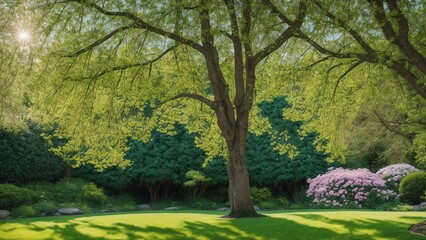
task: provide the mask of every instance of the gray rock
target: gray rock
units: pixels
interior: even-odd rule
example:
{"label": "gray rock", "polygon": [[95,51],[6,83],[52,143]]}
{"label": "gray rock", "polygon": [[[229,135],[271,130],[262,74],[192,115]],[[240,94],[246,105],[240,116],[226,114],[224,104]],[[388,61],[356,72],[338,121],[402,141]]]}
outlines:
{"label": "gray rock", "polygon": [[420,202],[420,206],[424,208],[426,207],[426,202],[422,202],[421,204]]}
{"label": "gray rock", "polygon": [[0,219],[9,219],[10,217],[10,212],[6,210],[0,210]]}
{"label": "gray rock", "polygon": [[218,208],[217,211],[229,211],[232,209],[228,207],[221,207],[223,208]]}
{"label": "gray rock", "polygon": [[56,213],[55,212],[53,216],[61,216],[61,213],[57,212]]}
{"label": "gray rock", "polygon": [[260,211],[261,209],[257,206],[255,204],[254,208],[256,211]]}
{"label": "gray rock", "polygon": [[415,211],[417,211],[422,210],[422,206],[420,205],[414,205],[412,206]]}
{"label": "gray rock", "polygon": [[138,210],[151,210],[151,206],[147,204],[142,204],[137,206]]}
{"label": "gray rock", "polygon": [[180,208],[178,207],[170,207],[163,209],[167,211],[172,210],[180,210]]}
{"label": "gray rock", "polygon": [[110,211],[111,212],[121,212],[122,209],[118,207],[113,207],[115,208],[111,208]]}
{"label": "gray rock", "polygon": [[61,208],[56,211],[62,215],[70,215],[83,214],[83,211],[81,209],[75,208]]}

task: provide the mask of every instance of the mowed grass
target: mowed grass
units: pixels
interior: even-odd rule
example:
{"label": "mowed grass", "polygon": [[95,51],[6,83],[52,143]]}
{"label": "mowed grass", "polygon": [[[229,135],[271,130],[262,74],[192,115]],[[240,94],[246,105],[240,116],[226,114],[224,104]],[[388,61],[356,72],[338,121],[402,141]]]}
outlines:
{"label": "mowed grass", "polygon": [[94,239],[242,239],[256,240],[261,239],[316,239],[360,239],[364,240],[375,239],[392,239],[399,240],[426,239],[425,237],[413,234],[408,231],[409,226],[426,219],[426,212],[392,212],[370,211],[340,211],[318,210],[301,210],[299,211],[286,211],[264,212],[267,217],[259,218],[235,219],[226,219],[220,217],[223,212],[203,212],[199,211],[171,212],[158,211],[154,212],[122,213],[106,215],[88,215],[17,219],[0,221],[0,239],[63,239],[67,240]]}

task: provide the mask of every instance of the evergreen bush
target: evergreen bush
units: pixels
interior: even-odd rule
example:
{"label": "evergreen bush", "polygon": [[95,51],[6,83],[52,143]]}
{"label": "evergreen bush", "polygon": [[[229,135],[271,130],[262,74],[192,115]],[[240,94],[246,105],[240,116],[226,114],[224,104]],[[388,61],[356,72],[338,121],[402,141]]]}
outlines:
{"label": "evergreen bush", "polygon": [[65,167],[64,161],[49,151],[49,146],[46,140],[40,136],[41,132],[40,128],[36,125],[29,124],[29,130],[21,132],[11,132],[0,128],[0,165],[2,169],[0,172],[0,183],[23,184],[38,182],[53,182],[58,180],[63,174]]}
{"label": "evergreen bush", "polygon": [[16,186],[17,185],[9,184],[0,184],[0,209],[10,209],[26,204],[32,204],[38,201],[39,197],[36,192],[25,188],[21,188]]}
{"label": "evergreen bush", "polygon": [[426,190],[426,172],[420,171],[416,172],[413,172],[405,176],[401,181],[399,187],[399,191],[401,198],[405,203],[410,204],[418,204],[422,202],[422,198]]}
{"label": "evergreen bush", "polygon": [[258,204],[266,200],[271,198],[272,197],[272,193],[271,192],[268,188],[264,188],[252,187],[251,190],[251,194],[253,202],[253,203]]}
{"label": "evergreen bush", "polygon": [[31,206],[27,205],[23,205],[16,208],[12,209],[11,213],[11,217],[14,218],[19,218],[34,217],[38,216],[39,212]]}
{"label": "evergreen bush", "polygon": [[58,209],[57,205],[53,202],[47,201],[43,201],[45,202],[40,202],[33,205],[32,204],[32,208],[36,210],[39,214],[53,215],[57,210]]}
{"label": "evergreen bush", "polygon": [[97,205],[105,203],[107,199],[107,197],[102,189],[97,187],[94,183],[88,183],[82,187],[83,197],[84,197],[84,201]]}

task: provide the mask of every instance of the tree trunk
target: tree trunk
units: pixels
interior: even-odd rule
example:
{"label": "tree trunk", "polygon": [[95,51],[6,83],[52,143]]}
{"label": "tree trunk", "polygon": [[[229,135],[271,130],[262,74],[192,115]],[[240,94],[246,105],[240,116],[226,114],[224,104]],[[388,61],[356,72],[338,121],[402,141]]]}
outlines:
{"label": "tree trunk", "polygon": [[67,164],[64,170],[64,180],[69,180],[71,178],[73,169],[72,170],[72,166]]}
{"label": "tree trunk", "polygon": [[237,140],[233,142],[232,146],[228,146],[228,152],[229,158],[227,166],[227,170],[229,181],[228,194],[231,207],[230,213],[224,217],[234,218],[257,217],[263,216],[255,211],[252,200],[251,195],[248,167],[246,161],[246,140],[247,130],[243,130],[238,135]]}
{"label": "tree trunk", "polygon": [[238,157],[239,154],[234,153],[230,156],[227,167],[229,179],[228,193],[231,206],[231,212],[226,217],[234,218],[253,217],[257,217],[261,216],[255,211],[252,200],[249,179],[249,174],[247,166],[244,158]]}

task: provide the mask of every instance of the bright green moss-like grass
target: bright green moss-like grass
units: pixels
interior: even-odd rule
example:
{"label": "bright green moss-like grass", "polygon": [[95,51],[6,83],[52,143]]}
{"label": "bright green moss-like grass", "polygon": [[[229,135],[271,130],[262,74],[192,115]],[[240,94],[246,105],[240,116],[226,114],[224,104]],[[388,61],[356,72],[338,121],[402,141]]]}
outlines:
{"label": "bright green moss-like grass", "polygon": [[247,239],[251,240],[264,239],[356,239],[364,240],[377,239],[409,240],[426,238],[410,233],[408,229],[410,225],[426,219],[426,212],[388,212],[366,211],[344,211],[303,210],[299,211],[277,211],[263,213],[268,216],[262,218],[232,219],[220,218],[220,212],[198,212],[194,211],[176,212],[163,212],[165,211],[103,215],[87,215],[21,219],[15,219],[0,222],[0,239],[29,239],[33,240],[40,239]]}

